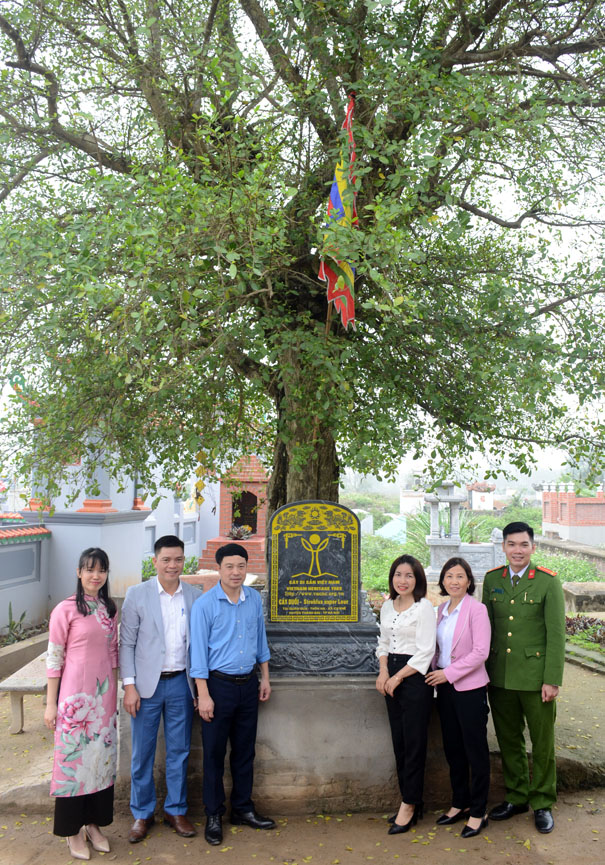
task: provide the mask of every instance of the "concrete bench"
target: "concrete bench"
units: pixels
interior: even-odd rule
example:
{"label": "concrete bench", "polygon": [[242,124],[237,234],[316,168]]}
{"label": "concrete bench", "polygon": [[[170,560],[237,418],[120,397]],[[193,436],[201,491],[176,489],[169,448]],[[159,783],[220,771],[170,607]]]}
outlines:
{"label": "concrete bench", "polygon": [[32,661],[21,668],[0,683],[0,691],[9,692],[11,703],[11,724],[9,730],[10,734],[17,734],[23,732],[24,722],[23,699],[25,694],[42,694],[46,692],[47,683],[46,666],[46,651]]}
{"label": "concrete bench", "polygon": [[580,612],[588,614],[596,612],[601,612],[605,610],[605,582],[564,582],[563,587],[566,613],[571,614]]}

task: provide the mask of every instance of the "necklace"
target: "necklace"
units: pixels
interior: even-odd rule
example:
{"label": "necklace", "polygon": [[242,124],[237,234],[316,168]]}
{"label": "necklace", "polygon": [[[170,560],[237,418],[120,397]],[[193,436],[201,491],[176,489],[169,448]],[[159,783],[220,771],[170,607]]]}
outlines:
{"label": "necklace", "polygon": [[393,603],[395,611],[399,613],[403,612],[412,607],[414,602],[412,597],[412,602],[404,606],[400,596],[397,596]]}

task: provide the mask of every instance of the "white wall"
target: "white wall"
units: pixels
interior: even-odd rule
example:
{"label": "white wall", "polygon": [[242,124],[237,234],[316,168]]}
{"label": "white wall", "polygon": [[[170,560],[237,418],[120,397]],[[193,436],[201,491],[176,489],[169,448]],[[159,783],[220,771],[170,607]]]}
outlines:
{"label": "white wall", "polygon": [[471,509],[478,511],[493,511],[494,503],[494,496],[493,492],[482,492],[475,490],[471,490]]}
{"label": "white wall", "polygon": [[559,536],[560,540],[569,540],[595,546],[601,546],[605,544],[605,526],[570,526],[547,522],[542,521],[542,534],[546,536],[548,532],[552,532]]}
{"label": "white wall", "polygon": [[424,492],[411,490],[401,489],[400,492],[400,514],[406,515],[415,513],[424,509],[424,500]]}
{"label": "white wall", "polygon": [[48,559],[51,540],[48,536],[42,540],[2,545],[0,549],[0,629],[6,628],[9,621],[9,604],[11,604],[13,620],[18,621],[22,613],[26,612],[24,624],[37,624],[46,617],[48,605]]}

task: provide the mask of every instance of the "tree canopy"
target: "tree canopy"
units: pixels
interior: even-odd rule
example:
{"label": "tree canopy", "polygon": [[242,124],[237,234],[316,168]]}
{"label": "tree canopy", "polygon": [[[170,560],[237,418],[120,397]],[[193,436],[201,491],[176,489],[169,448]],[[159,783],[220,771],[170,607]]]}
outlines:
{"label": "tree canopy", "polygon": [[[238,0],[0,0],[0,292],[1,376],[23,375],[0,430],[3,453],[26,471],[35,465],[52,495],[70,458],[81,456],[84,474],[101,459],[113,470],[137,473],[143,486],[153,488],[153,458],[173,482],[212,471],[254,451],[274,467],[268,495],[271,508],[299,498],[337,499],[340,467],[388,475],[405,453],[425,454],[436,477],[479,450],[523,468],[531,463],[534,444],[564,444],[573,457],[601,459],[604,427],[595,410],[604,387],[603,240],[599,208],[605,140],[605,15],[601,0]],[[354,91],[358,227],[324,226],[328,192],[341,145],[344,109]],[[324,287],[316,277],[325,242],[356,266],[356,328],[345,331],[328,310]]]}

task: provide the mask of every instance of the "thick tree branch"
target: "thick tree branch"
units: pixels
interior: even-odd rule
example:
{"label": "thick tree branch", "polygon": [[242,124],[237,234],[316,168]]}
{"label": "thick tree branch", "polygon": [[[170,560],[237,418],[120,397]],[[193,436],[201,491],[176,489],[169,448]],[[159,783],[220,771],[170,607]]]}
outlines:
{"label": "thick tree branch", "polygon": [[9,37],[14,44],[18,59],[17,61],[7,61],[8,66],[38,75],[46,80],[46,97],[48,108],[48,117],[50,128],[56,137],[83,152],[95,158],[98,163],[107,168],[120,173],[129,173],[132,167],[130,162],[123,156],[115,156],[102,149],[93,137],[84,135],[68,130],[60,123],[58,112],[59,84],[55,75],[52,71],[33,61],[26,49],[19,33],[4,17],[0,15],[0,27]]}
{"label": "thick tree branch", "polygon": [[445,48],[442,55],[441,66],[446,69],[450,64],[450,59],[466,52],[467,48],[479,37],[512,0],[493,0],[486,7],[483,14],[474,15],[472,21],[470,16],[466,14],[464,4],[460,3],[456,4],[459,12],[462,26],[457,34]]}
{"label": "thick tree branch", "polygon": [[569,303],[575,300],[600,294],[605,296],[605,287],[597,290],[593,287],[588,289],[564,296],[550,303],[540,307],[533,312],[529,314],[529,318],[538,318],[560,309]]}
{"label": "thick tree branch", "polygon": [[473,52],[462,52],[443,58],[442,68],[450,68],[454,66],[481,65],[519,58],[534,58],[544,61],[553,63],[563,56],[581,55],[600,50],[605,46],[605,37],[594,37],[573,43],[553,45],[527,45],[523,39],[516,43],[504,45],[496,49]]}
{"label": "thick tree branch", "polygon": [[[240,5],[251,22],[281,79],[295,96],[299,98],[303,97],[305,86],[304,79],[298,70],[289,60],[260,4],[255,0],[240,0]],[[333,143],[335,136],[334,122],[319,108],[311,106],[309,100],[305,99],[305,113],[315,130],[320,140],[324,146],[329,146]]]}
{"label": "thick tree branch", "polygon": [[539,211],[532,209],[522,214],[515,220],[505,220],[478,207],[463,199],[459,198],[456,202],[461,208],[475,215],[492,222],[502,227],[514,229],[520,228],[523,222],[527,219],[535,217]]}

